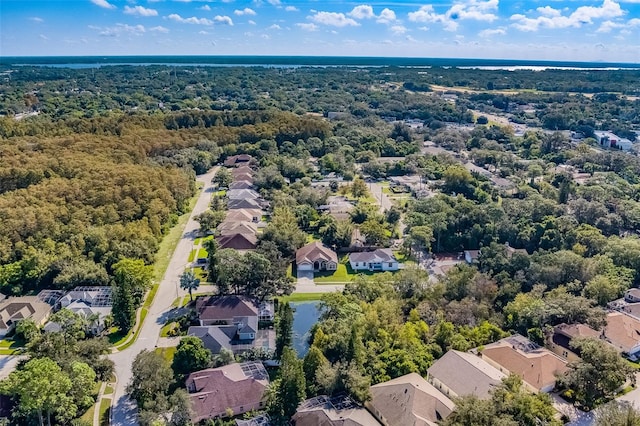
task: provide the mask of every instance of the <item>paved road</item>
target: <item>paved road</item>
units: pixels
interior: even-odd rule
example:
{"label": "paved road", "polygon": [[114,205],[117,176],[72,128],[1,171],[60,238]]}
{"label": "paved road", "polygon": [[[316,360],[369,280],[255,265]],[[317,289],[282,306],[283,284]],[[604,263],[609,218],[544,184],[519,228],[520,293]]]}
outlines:
{"label": "paved road", "polygon": [[[393,201],[384,192],[381,183],[373,182],[369,184],[369,188],[371,193],[378,203],[380,207],[380,213],[384,214],[386,210],[390,210],[393,205]],[[404,237],[404,232],[406,227],[401,218],[398,224],[400,238]]]}
{"label": "paved road", "polygon": [[114,361],[117,380],[113,401],[111,425],[122,426],[137,425],[136,406],[126,395],[126,387],[131,378],[131,366],[136,355],[144,349],[153,350],[158,344],[160,331],[171,308],[172,302],[180,295],[187,294],[178,286],[179,278],[187,265],[188,258],[200,225],[193,218],[208,208],[213,190],[211,180],[217,170],[216,166],[206,174],[198,176],[197,181],[203,183],[204,187],[187,223],[182,238],[179,242],[172,256],[168,267],[144,322],[139,337],[135,343],[125,350],[108,355]]}
{"label": "paved road", "polygon": [[18,362],[22,359],[26,357],[18,355],[0,355],[0,379],[6,378],[16,367]]}

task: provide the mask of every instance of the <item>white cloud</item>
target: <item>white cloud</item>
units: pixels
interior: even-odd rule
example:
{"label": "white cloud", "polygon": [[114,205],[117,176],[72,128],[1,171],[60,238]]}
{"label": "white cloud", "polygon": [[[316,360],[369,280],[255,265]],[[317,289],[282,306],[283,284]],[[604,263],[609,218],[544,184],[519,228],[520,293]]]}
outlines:
{"label": "white cloud", "polygon": [[497,28],[495,29],[486,29],[482,31],[480,31],[479,36],[485,38],[487,38],[496,35],[505,35],[507,31],[503,28]]}
{"label": "white cloud", "polygon": [[409,35],[408,35],[404,38],[408,41],[414,43],[418,41],[419,40],[417,40],[411,36]]}
{"label": "white cloud", "polygon": [[306,31],[316,31],[318,30],[318,26],[316,24],[312,23],[296,23],[295,25],[300,28]]}
{"label": "white cloud", "polygon": [[199,10],[207,11],[211,11],[211,9],[209,5],[204,5],[198,9],[201,9]]}
{"label": "white cloud", "polygon": [[239,16],[246,15],[255,16],[256,14],[256,13],[253,9],[249,8],[245,8],[241,10],[236,10],[235,9],[234,14]]}
{"label": "white cloud", "polygon": [[300,10],[297,7],[293,6],[286,6],[285,9],[286,12],[296,12]]}
{"label": "white cloud", "polygon": [[31,18],[27,18],[30,20],[37,23],[41,23],[45,21],[42,18],[38,17],[29,17]]}
{"label": "white cloud", "polygon": [[94,26],[89,26],[89,28],[99,31],[99,35],[105,37],[117,37],[123,34],[140,35],[146,32],[144,25],[137,25],[133,26],[126,24],[121,24],[119,23],[112,27],[107,27],[103,28]]}
{"label": "white cloud", "polygon": [[256,22],[252,20],[250,20],[247,22],[251,25],[256,25]]}
{"label": "white cloud", "polygon": [[479,21],[492,22],[499,18],[492,12],[498,9],[499,0],[465,0],[467,1],[454,3],[445,13],[437,13],[432,5],[423,5],[417,10],[408,14],[409,20],[413,22],[422,22],[441,23],[447,31],[455,31],[458,27],[458,20],[474,20]]}
{"label": "white cloud", "polygon": [[[603,0],[602,6],[581,6],[568,15],[552,12],[553,8],[539,8],[538,11],[541,15],[533,18],[520,14],[512,15],[510,19],[515,22],[511,25],[516,29],[529,32],[544,28],[552,29],[577,28],[587,24],[592,24],[594,20],[601,19],[607,19],[619,17],[625,14],[618,3],[613,0]],[[603,25],[598,31],[603,32],[611,31],[611,25]]]}
{"label": "white cloud", "polygon": [[406,33],[407,29],[407,28],[401,25],[395,25],[391,27],[390,28],[390,29],[393,33],[398,35]]}
{"label": "white cloud", "polygon": [[536,10],[542,15],[552,17],[560,16],[562,12],[549,6],[544,6],[546,7],[538,7]]}
{"label": "white cloud", "polygon": [[353,8],[347,15],[356,19],[369,19],[375,17],[372,6],[368,5],[358,5]]}
{"label": "white cloud", "polygon": [[349,26],[360,26],[355,20],[346,17],[343,13],[327,12],[320,11],[314,15],[309,17],[309,19],[317,23],[330,26],[342,27]]}
{"label": "white cloud", "polygon": [[195,17],[185,18],[182,17],[178,14],[171,14],[167,17],[174,21],[181,23],[193,24],[202,25],[213,25],[213,21],[210,20],[206,18],[199,18]]}
{"label": "white cloud", "polygon": [[49,40],[49,37],[45,36],[47,35],[41,34],[39,36],[41,39],[46,41]]}
{"label": "white cloud", "polygon": [[223,24],[226,25],[233,26],[233,22],[231,18],[229,16],[223,15],[225,16],[217,15],[214,17],[214,21],[217,23]]}
{"label": "white cloud", "polygon": [[282,29],[278,24],[274,24],[267,28],[270,30],[280,30]]}
{"label": "white cloud", "polygon": [[391,23],[396,21],[396,15],[394,11],[388,8],[384,8],[381,12],[376,21],[376,22],[380,23],[385,24]]}
{"label": "white cloud", "polygon": [[102,8],[109,9],[115,9],[116,7],[115,5],[111,4],[106,0],[91,0],[92,3]]}
{"label": "white cloud", "polygon": [[281,1],[279,0],[267,0],[268,3],[274,6],[279,6],[281,5]]}
{"label": "white cloud", "polygon": [[157,16],[158,14],[157,10],[143,7],[144,6],[137,6],[133,7],[125,6],[124,9],[124,13],[126,14],[142,16],[146,17]]}
{"label": "white cloud", "polygon": [[169,31],[170,30],[162,26],[156,26],[154,27],[149,28],[149,31],[153,32],[164,33],[168,33]]}

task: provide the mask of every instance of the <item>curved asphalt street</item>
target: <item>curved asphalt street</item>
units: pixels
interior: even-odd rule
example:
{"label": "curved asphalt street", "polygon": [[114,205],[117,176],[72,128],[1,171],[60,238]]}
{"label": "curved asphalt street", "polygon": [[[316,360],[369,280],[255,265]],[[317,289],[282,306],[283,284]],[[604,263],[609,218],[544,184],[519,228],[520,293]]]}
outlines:
{"label": "curved asphalt street", "polygon": [[215,167],[205,174],[197,177],[197,181],[204,184],[202,191],[185,227],[183,235],[176,248],[147,315],[143,324],[137,340],[129,347],[123,351],[110,354],[109,358],[114,361],[117,381],[113,399],[111,425],[124,426],[137,425],[137,409],[134,402],[130,400],[126,394],[126,387],[132,377],[131,368],[135,356],[144,349],[153,350],[157,345],[161,329],[171,308],[172,302],[180,295],[187,293],[179,288],[179,278],[188,263],[188,258],[199,229],[199,225],[194,218],[208,208],[213,188],[211,181],[219,167]]}

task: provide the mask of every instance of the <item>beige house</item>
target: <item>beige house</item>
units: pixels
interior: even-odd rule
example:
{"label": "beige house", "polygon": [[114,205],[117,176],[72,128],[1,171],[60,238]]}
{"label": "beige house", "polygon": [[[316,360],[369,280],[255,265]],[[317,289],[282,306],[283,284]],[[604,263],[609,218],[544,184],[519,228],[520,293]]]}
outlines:
{"label": "beige house", "polygon": [[39,326],[44,325],[50,315],[52,308],[49,304],[43,302],[36,296],[25,296],[21,297],[12,297],[0,302],[0,338],[4,337],[14,329],[18,322],[25,319],[30,318]]}
{"label": "beige house", "polygon": [[584,324],[561,324],[553,328],[553,332],[548,336],[546,346],[553,352],[570,362],[580,360],[579,352],[578,354],[575,349],[571,347],[571,342],[574,338],[581,337],[587,337],[599,339],[601,335],[601,333]]}
{"label": "beige house", "polygon": [[316,272],[321,271],[334,271],[337,269],[338,259],[336,252],[325,246],[320,241],[315,241],[301,248],[296,251],[296,265],[298,271],[312,271]]}
{"label": "beige house", "polygon": [[506,374],[512,373],[521,377],[526,387],[533,392],[550,392],[555,388],[556,376],[562,374],[567,371],[567,361],[548,350],[540,347],[523,336],[517,334],[486,346],[481,352],[482,358],[497,369]]}
{"label": "beige house", "polygon": [[431,426],[437,426],[438,422],[450,415],[454,408],[454,403],[417,373],[412,373],[370,387],[372,399],[366,403],[366,407],[383,426],[406,426],[410,425]]}
{"label": "beige house", "polygon": [[477,355],[470,353],[451,350],[433,364],[428,370],[427,380],[439,390],[450,398],[474,395],[481,399],[490,399],[491,391],[503,381],[501,380],[508,376]]}
{"label": "beige house", "polygon": [[640,321],[634,317],[620,312],[609,312],[606,317],[606,325],[602,334],[602,338],[613,346],[620,352],[635,361],[640,353]]}

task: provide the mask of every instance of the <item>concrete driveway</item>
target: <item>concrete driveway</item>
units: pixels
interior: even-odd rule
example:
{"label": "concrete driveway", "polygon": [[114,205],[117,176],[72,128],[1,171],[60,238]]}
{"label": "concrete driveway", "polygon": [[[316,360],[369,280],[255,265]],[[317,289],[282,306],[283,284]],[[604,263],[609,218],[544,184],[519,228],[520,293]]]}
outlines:
{"label": "concrete driveway", "polygon": [[295,289],[293,293],[326,293],[338,291],[342,291],[344,289],[344,285],[336,284],[319,285],[315,284],[314,279],[314,275],[313,271],[297,271],[297,280]]}

